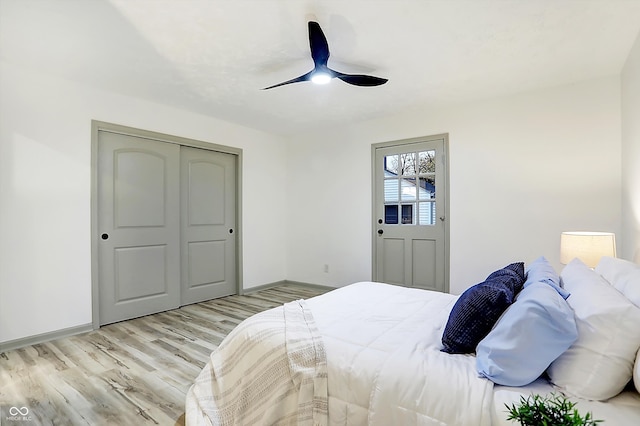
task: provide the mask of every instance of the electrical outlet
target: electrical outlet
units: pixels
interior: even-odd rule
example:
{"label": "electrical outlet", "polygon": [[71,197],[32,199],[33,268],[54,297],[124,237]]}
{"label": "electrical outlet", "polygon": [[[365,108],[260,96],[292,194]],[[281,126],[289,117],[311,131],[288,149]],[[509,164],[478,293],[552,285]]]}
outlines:
{"label": "electrical outlet", "polygon": [[329,273],[329,266],[330,265],[326,264],[324,266],[324,271],[325,273]]}

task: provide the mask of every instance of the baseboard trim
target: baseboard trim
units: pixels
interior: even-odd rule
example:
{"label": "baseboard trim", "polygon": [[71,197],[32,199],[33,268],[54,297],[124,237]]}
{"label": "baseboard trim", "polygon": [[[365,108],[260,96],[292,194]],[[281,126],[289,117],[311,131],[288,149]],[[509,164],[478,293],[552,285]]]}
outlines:
{"label": "baseboard trim", "polygon": [[310,289],[325,290],[329,289],[332,290],[338,287],[336,287],[318,284],[297,281],[285,280],[284,283],[286,285],[293,285],[310,288]]}
{"label": "baseboard trim", "polygon": [[2,353],[24,347],[46,342],[79,334],[93,331],[93,324],[91,323],[63,329],[18,339],[0,343],[0,353]]}
{"label": "baseboard trim", "polygon": [[309,283],[296,281],[287,280],[279,281],[262,285],[249,288],[244,290],[242,294],[249,294],[268,289],[280,286],[287,285],[294,285],[319,290],[334,289],[335,287]]}
{"label": "baseboard trim", "polygon": [[284,280],[280,281],[279,281],[266,284],[253,287],[245,289],[243,289],[242,295],[247,294],[255,293],[256,292],[269,289],[275,287],[280,286],[285,284]]}

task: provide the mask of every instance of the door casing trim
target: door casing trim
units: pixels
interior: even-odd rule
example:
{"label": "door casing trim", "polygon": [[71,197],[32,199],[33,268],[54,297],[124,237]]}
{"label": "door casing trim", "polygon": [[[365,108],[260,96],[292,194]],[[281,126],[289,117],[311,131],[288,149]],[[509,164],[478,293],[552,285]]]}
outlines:
{"label": "door casing trim", "polygon": [[98,223],[98,136],[100,131],[109,132],[162,142],[198,148],[206,150],[236,155],[236,229],[236,294],[243,294],[243,270],[242,243],[243,239],[242,212],[242,149],[218,144],[201,141],[115,124],[92,119],[91,128],[91,283],[92,305],[92,326],[94,330],[100,329],[99,314],[99,277],[98,270],[99,266],[98,255],[99,234]]}
{"label": "door casing trim", "polygon": [[376,149],[383,148],[401,146],[436,140],[443,140],[445,174],[444,178],[445,182],[445,200],[444,243],[444,284],[445,292],[450,292],[450,230],[450,194],[449,171],[449,133],[440,134],[376,143],[371,144],[371,234],[372,256],[371,271],[372,281],[378,281],[376,264],[377,254],[377,246],[376,242],[377,232],[376,221],[377,217],[376,212]]}

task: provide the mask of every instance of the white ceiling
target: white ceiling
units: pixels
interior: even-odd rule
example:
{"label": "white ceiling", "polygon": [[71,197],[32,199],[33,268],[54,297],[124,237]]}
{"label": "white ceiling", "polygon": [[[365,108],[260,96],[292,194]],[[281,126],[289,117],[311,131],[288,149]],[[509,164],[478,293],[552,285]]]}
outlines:
{"label": "white ceiling", "polygon": [[[640,0],[477,0],[473,1],[439,0],[343,0],[339,1],[265,0],[0,0],[0,58],[4,61],[37,68],[96,87],[175,106],[274,133],[289,134],[387,115],[418,106],[433,106],[470,101],[618,74],[640,30]],[[353,87],[336,79],[324,87],[305,82],[265,91],[259,89],[301,75],[312,68],[308,45],[307,20],[316,18],[325,32],[331,52],[330,66],[340,71],[372,74],[390,79],[386,85],[370,88]]]}

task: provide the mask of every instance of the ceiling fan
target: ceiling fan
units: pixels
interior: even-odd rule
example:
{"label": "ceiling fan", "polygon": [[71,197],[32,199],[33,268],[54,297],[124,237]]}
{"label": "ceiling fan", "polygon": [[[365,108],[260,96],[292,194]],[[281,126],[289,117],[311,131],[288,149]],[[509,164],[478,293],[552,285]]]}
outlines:
{"label": "ceiling fan", "polygon": [[349,84],[360,86],[378,86],[386,83],[388,79],[367,75],[342,73],[329,68],[327,64],[330,54],[326,38],[318,23],[314,21],[309,21],[308,25],[311,56],[314,62],[314,69],[305,74],[290,80],[261,89],[264,90],[270,89],[288,84],[307,81],[311,81],[318,84],[328,83],[332,78],[337,78]]}

